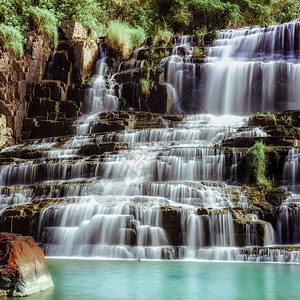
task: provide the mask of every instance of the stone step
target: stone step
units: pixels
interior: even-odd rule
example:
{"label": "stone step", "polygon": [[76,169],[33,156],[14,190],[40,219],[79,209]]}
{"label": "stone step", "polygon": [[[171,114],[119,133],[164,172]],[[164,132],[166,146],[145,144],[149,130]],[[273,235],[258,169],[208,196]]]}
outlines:
{"label": "stone step", "polygon": [[33,97],[39,97],[51,99],[55,101],[65,101],[67,97],[67,84],[59,80],[42,80],[42,81],[35,83],[34,83],[30,85],[29,94]]}
{"label": "stone step", "polygon": [[57,139],[57,141],[53,143],[44,144],[44,148],[42,143],[38,144],[30,144],[30,143],[13,148],[11,151],[4,151],[0,152],[0,159],[14,158],[21,159],[26,159],[30,160],[45,157],[43,158],[49,160],[52,158],[47,158],[47,151],[64,150],[69,150],[73,149],[76,150],[74,155],[71,159],[73,160],[82,158],[86,156],[99,155],[109,152],[109,153],[116,152],[122,150],[128,149],[128,143],[114,142],[108,142],[100,143],[92,142],[76,147],[64,147],[62,139]]}
{"label": "stone step", "polygon": [[280,136],[269,136],[267,137],[242,137],[224,140],[222,143],[223,148],[224,147],[236,147],[240,148],[242,147],[249,148],[253,146],[256,142],[261,141],[267,146],[286,147],[299,147],[300,145],[300,141],[296,139],[289,139],[283,138]]}

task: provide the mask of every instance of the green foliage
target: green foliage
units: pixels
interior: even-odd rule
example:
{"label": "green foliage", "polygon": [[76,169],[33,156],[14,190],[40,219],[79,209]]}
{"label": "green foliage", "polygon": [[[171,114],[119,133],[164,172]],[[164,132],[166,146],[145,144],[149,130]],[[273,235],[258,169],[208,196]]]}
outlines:
{"label": "green foliage", "polygon": [[[112,28],[111,22],[117,21],[121,24],[127,24],[127,28],[134,28],[138,30],[130,33],[126,30],[125,35],[130,38],[129,42],[123,39],[125,52],[139,43],[145,32],[149,36],[153,36],[156,44],[161,46],[168,45],[172,33],[179,34],[188,34],[247,25],[264,25],[287,22],[300,17],[300,1],[290,0],[100,0],[0,0],[0,23],[14,28],[23,35],[35,27],[55,41],[57,35],[55,28],[58,21],[68,20],[72,19],[80,22],[87,27],[96,31],[98,35],[111,34]],[[117,28],[113,28],[113,32],[117,32]],[[120,50],[124,47],[117,46]]]}
{"label": "green foliage", "polygon": [[172,38],[174,34],[170,31],[165,29],[159,29],[153,38],[153,48],[160,47],[165,47],[169,44],[170,44]]}
{"label": "green foliage", "polygon": [[58,23],[56,16],[50,10],[36,7],[31,7],[29,18],[30,18],[30,24],[32,28],[32,29],[44,34],[46,36],[52,41],[56,42],[58,37],[58,33],[57,29]]}
{"label": "green foliage", "polygon": [[287,114],[283,114],[285,115],[281,115],[280,120],[281,120],[287,124],[288,125],[292,125],[292,116]]}
{"label": "green foliage", "polygon": [[238,20],[241,18],[239,6],[236,4],[228,2],[230,1],[224,2],[217,0],[190,0],[190,5],[193,12],[193,30],[206,27],[209,30],[224,28],[237,24]]}
{"label": "green foliage", "polygon": [[145,96],[149,96],[150,95],[150,91],[153,86],[154,82],[150,80],[143,78],[142,77],[139,81],[140,87],[141,87],[141,91]]}
{"label": "green foliage", "polygon": [[199,47],[194,47],[193,50],[193,57],[196,58],[203,58],[205,53],[204,49]]}
{"label": "green foliage", "polygon": [[247,164],[249,169],[250,177],[250,181],[254,183],[258,186],[262,188],[266,188],[270,186],[271,185],[271,181],[266,178],[267,158],[266,160],[265,150],[265,146],[261,140],[260,142],[256,142],[251,148],[249,148],[246,154]]}
{"label": "green foliage", "polygon": [[257,112],[258,113],[254,113],[250,116],[250,120],[251,119],[258,117],[267,117],[272,118],[276,123],[277,118],[275,114],[270,112],[265,113]]}
{"label": "green foliage", "polygon": [[18,58],[22,56],[23,56],[24,52],[23,47],[23,41],[24,39],[22,35],[18,29],[11,26],[3,25],[5,24],[0,24],[0,46],[7,50],[8,51],[14,56]]}
{"label": "green foliage", "polygon": [[128,58],[132,50],[137,47],[144,42],[146,35],[144,30],[140,27],[136,28],[132,28],[125,22],[117,20],[112,20],[109,24],[107,31],[106,39],[106,43],[116,54],[121,55],[123,59]]}
{"label": "green foliage", "polygon": [[282,23],[297,19],[300,17],[300,5],[299,1],[289,0],[276,0],[273,6],[272,5],[271,15],[274,19],[274,23]]}

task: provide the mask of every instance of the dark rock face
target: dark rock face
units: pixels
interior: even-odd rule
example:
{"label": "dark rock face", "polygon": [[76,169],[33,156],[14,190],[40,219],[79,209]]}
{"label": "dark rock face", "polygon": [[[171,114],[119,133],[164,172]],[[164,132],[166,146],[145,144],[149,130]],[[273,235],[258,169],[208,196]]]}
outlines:
{"label": "dark rock face", "polygon": [[169,85],[165,84],[159,84],[154,86],[154,87],[151,91],[150,96],[149,107],[151,112],[162,113],[170,113],[174,101],[172,91]]}
{"label": "dark rock face", "polygon": [[0,296],[26,296],[46,289],[53,286],[53,283],[45,262],[44,254],[42,250],[34,241],[32,237],[5,233],[0,233]]}
{"label": "dark rock face", "polygon": [[18,60],[12,57],[6,52],[0,52],[0,114],[6,118],[5,128],[11,133],[0,133],[0,148],[4,145],[11,145],[13,141],[12,137],[16,138],[16,141],[20,140],[22,133],[22,125],[23,119],[26,115],[25,104],[24,100],[26,94],[27,84],[37,82],[41,80],[51,51],[51,46],[47,38],[34,32],[31,32],[27,34],[25,42],[25,56]]}
{"label": "dark rock face", "polygon": [[162,217],[162,224],[164,228],[168,234],[170,239],[174,246],[175,245],[179,245],[182,243],[181,238],[181,213],[185,213],[183,209],[179,207],[167,206],[163,206],[165,207],[161,207]]}
{"label": "dark rock face", "polygon": [[40,78],[39,82],[34,82],[28,85],[26,99],[27,118],[24,118],[22,138],[24,140],[28,139],[68,135],[72,133],[74,120],[81,114],[81,109],[84,99],[84,92],[81,91],[82,83],[89,78],[92,67],[98,55],[98,46],[94,39],[89,39],[87,29],[79,23],[74,21],[68,21],[60,23],[60,39],[58,43],[57,50],[48,64],[47,72],[45,74],[44,79]]}

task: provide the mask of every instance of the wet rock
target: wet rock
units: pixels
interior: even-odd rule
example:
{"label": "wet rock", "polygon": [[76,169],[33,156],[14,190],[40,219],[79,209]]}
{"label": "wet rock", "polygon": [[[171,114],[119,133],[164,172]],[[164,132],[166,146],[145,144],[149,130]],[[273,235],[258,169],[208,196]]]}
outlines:
{"label": "wet rock", "polygon": [[126,109],[143,110],[140,108],[145,107],[145,99],[141,100],[142,99],[138,97],[139,95],[137,89],[137,83],[133,82],[126,82],[121,85],[121,97],[123,98],[126,103],[125,105]]}
{"label": "wet rock", "polygon": [[[230,211],[233,218],[234,231],[235,235],[235,245],[238,247],[252,246],[247,244],[249,241],[253,243],[258,246],[263,246],[268,243],[267,239],[267,235],[268,227],[269,223],[264,221],[258,220],[253,220],[251,216],[247,214],[247,212],[243,209],[239,209],[231,209]],[[252,235],[247,237],[247,231],[249,236],[251,234]]]}
{"label": "wet rock", "polygon": [[0,69],[0,100],[1,98],[0,109],[1,113],[7,116],[12,116],[11,127],[13,131],[13,134],[17,141],[21,138],[22,132],[22,121],[26,114],[26,111],[24,105],[24,101],[26,94],[27,84],[41,80],[51,51],[51,46],[49,41],[46,37],[35,32],[31,32],[26,35],[25,39],[24,56],[18,60],[10,56],[8,52],[1,52]]}
{"label": "wet rock", "polygon": [[78,106],[71,100],[68,100],[61,102],[59,108],[60,111],[65,113],[65,114],[67,118],[78,117],[80,113],[80,110]]}
{"label": "wet rock", "polygon": [[13,145],[15,144],[13,137],[13,130],[9,127],[7,125],[7,118],[5,115],[1,114],[0,115],[0,148]]}
{"label": "wet rock", "polygon": [[32,132],[30,137],[31,139],[38,138],[53,137],[62,136],[66,135],[66,124],[62,121],[44,120],[40,120],[37,126],[32,129]]}
{"label": "wet rock", "polygon": [[5,233],[0,233],[0,296],[8,296],[12,297],[21,296],[27,296],[44,290],[50,287],[53,287],[53,283],[50,274],[49,274],[42,249],[35,243],[32,237]]}
{"label": "wet rock", "polygon": [[222,144],[223,147],[232,147],[230,148],[237,147],[251,148],[256,142],[261,141],[267,146],[276,146],[289,147],[293,147],[299,145],[299,141],[297,140],[291,140],[284,138],[280,136],[271,136],[267,137],[241,137],[229,139],[223,141]]}
{"label": "wet rock", "polygon": [[95,61],[98,55],[98,46],[96,42],[88,38],[86,39],[76,39],[73,44],[72,48],[73,60],[71,60],[73,64],[74,68],[72,76],[72,82],[81,84],[83,80],[85,80],[91,71]]}
{"label": "wet rock", "polygon": [[182,214],[184,213],[188,213],[182,207],[164,206],[162,208],[161,206],[162,220],[162,225],[168,234],[172,244],[176,246],[182,244],[181,230],[181,222]]}
{"label": "wet rock", "polygon": [[100,155],[105,153],[106,152],[110,152],[123,150],[128,149],[128,145],[125,143],[112,143],[91,144],[89,144],[82,146],[79,152],[79,154],[84,155]]}
{"label": "wet rock", "polygon": [[[15,205],[7,208],[5,210],[0,216],[1,230],[18,234],[29,235],[36,239],[38,238],[38,231],[39,217],[42,212],[50,207],[55,210],[56,205],[60,205],[63,203],[74,203],[79,199],[68,198],[49,198],[24,204]],[[37,187],[33,187],[34,189]],[[38,188],[41,189],[41,187]]]}
{"label": "wet rock", "polygon": [[149,105],[148,105],[151,112],[164,114],[165,113],[170,113],[174,102],[172,90],[170,86],[166,84],[157,84],[151,89],[150,96]]}
{"label": "wet rock", "polygon": [[114,79],[120,84],[127,82],[137,82],[140,78],[140,73],[138,69],[129,69],[131,70],[127,70],[117,73],[114,77]]}

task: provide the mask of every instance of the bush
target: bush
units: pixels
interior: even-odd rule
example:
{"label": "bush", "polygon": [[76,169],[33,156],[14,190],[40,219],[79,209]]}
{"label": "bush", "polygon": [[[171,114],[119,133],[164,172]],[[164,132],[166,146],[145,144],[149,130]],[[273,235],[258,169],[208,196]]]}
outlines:
{"label": "bush", "polygon": [[300,18],[300,5],[299,1],[289,0],[276,0],[273,6],[271,11],[271,15],[274,19],[274,23],[282,23],[287,22]]}
{"label": "bush", "polygon": [[24,53],[23,45],[24,39],[23,35],[22,35],[18,29],[11,26],[3,25],[5,24],[0,24],[0,43],[1,47],[2,47],[8,51],[14,56],[18,58],[20,58]]}
{"label": "bush", "polygon": [[131,28],[127,22],[123,22],[118,20],[112,20],[109,24],[107,31],[106,39],[106,43],[116,54],[121,55],[122,59],[127,59],[130,55],[131,51],[143,43],[146,37],[145,31],[141,28]]}
{"label": "bush", "polygon": [[196,46],[196,47],[193,48],[193,58],[198,59],[203,58],[205,54],[205,52],[203,48],[200,48]]}
{"label": "bush", "polygon": [[170,44],[172,38],[174,34],[170,31],[165,29],[159,29],[156,34],[153,38],[153,48],[158,47],[165,47],[169,44]]}
{"label": "bush", "polygon": [[250,177],[250,182],[254,183],[258,186],[262,188],[266,188],[271,185],[271,181],[266,178],[267,158],[266,160],[265,150],[265,146],[261,140],[260,142],[256,142],[251,148],[249,148],[246,154],[247,164],[249,169]]}
{"label": "bush", "polygon": [[56,42],[58,37],[58,32],[57,28],[58,24],[57,18],[55,16],[50,10],[37,7],[31,7],[29,18],[30,18],[30,23],[33,30],[37,30],[40,33],[42,33],[46,35],[51,41]]}
{"label": "bush", "polygon": [[139,80],[140,88],[141,86],[141,91],[144,95],[148,96],[150,95],[150,91],[154,83],[153,81],[145,79],[146,78],[142,78]]}
{"label": "bush", "polygon": [[223,2],[219,0],[190,0],[190,8],[193,12],[193,30],[197,30],[200,28],[206,28],[210,31],[211,30],[220,29],[235,25],[241,17],[240,13],[240,9],[238,5],[234,3],[227,2]]}

